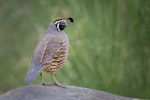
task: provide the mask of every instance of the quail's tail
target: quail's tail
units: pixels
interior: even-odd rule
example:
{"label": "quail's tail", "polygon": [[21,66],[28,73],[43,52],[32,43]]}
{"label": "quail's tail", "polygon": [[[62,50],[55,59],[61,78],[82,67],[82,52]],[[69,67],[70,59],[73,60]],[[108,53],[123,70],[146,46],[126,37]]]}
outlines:
{"label": "quail's tail", "polygon": [[41,67],[34,64],[32,64],[32,65],[27,73],[25,77],[25,81],[28,86],[32,81],[35,76],[39,73]]}

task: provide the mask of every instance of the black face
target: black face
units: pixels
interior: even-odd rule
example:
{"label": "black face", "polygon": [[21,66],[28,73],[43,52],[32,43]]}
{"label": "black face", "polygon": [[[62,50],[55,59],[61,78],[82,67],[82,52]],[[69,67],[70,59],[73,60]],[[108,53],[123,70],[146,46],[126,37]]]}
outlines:
{"label": "black face", "polygon": [[67,25],[63,22],[59,22],[56,24],[56,28],[59,30],[57,31],[63,31],[66,26]]}
{"label": "black face", "polygon": [[67,25],[60,24],[59,27],[60,30],[64,30],[64,29],[66,26]]}

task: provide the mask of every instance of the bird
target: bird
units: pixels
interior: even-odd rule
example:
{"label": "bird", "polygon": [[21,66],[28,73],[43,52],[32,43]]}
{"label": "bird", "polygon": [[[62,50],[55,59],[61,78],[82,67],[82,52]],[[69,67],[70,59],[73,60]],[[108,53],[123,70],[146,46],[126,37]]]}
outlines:
{"label": "bird", "polygon": [[[53,21],[49,24],[48,28],[45,34],[39,41],[35,49],[33,56],[32,55],[31,65],[29,69],[26,74],[25,79],[26,84],[29,85],[37,75],[38,74],[40,74],[40,77],[42,85],[53,85],[63,87],[56,79],[55,76],[56,71],[62,67],[66,61],[68,54],[69,45],[69,41],[67,36],[65,32],[64,31],[65,27],[69,26],[68,25],[67,22],[68,20],[73,23],[74,21],[75,20],[71,17],[67,18],[58,18]],[[46,84],[43,79],[42,77],[42,73],[45,72],[46,72],[50,73],[54,82],[51,84]]]}

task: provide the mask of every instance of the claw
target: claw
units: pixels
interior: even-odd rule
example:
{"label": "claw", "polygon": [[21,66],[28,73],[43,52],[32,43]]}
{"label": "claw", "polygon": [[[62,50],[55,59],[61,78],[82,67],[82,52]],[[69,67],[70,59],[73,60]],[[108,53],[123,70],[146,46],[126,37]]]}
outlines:
{"label": "claw", "polygon": [[65,85],[58,83],[55,82],[51,85],[57,86],[63,88],[65,88]]}
{"label": "claw", "polygon": [[43,82],[41,84],[44,86],[48,86],[50,85]]}
{"label": "claw", "polygon": [[54,82],[55,83],[50,84],[42,83],[43,86],[55,86],[63,88],[64,88],[66,87],[62,84]]}

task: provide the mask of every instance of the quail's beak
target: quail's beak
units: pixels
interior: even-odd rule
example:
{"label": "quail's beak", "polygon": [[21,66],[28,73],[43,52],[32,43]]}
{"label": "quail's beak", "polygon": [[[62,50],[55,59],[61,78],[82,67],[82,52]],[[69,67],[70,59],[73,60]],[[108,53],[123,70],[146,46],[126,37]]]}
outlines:
{"label": "quail's beak", "polygon": [[65,26],[66,27],[69,25],[66,23]]}
{"label": "quail's beak", "polygon": [[67,27],[68,25],[66,20],[64,20],[64,26]]}

